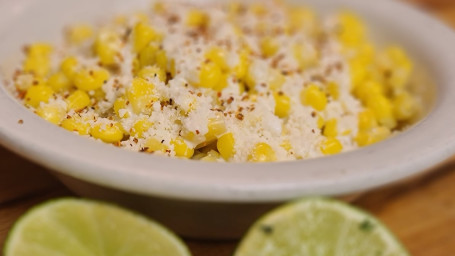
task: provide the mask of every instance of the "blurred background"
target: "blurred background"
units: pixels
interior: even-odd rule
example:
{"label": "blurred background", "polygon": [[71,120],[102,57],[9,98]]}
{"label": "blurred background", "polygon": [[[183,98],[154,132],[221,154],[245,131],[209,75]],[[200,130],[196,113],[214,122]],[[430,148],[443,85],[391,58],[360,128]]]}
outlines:
{"label": "blurred background", "polygon": [[[386,223],[414,256],[455,256],[455,157],[437,167],[427,175],[398,186],[384,188],[364,194],[352,203],[370,212]],[[73,195],[52,177],[42,168],[0,147],[0,248],[2,248],[7,233],[14,221],[31,206],[51,198]],[[402,0],[425,10],[437,16],[455,29],[455,0]],[[221,242],[193,241],[188,242],[194,256],[207,256],[211,255],[224,256],[231,255],[236,245],[236,241]]]}

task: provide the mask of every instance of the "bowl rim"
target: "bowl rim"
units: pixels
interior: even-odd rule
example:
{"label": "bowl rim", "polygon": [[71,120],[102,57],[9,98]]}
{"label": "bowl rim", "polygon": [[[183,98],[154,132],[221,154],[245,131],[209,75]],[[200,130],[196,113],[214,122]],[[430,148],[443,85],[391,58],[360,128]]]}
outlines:
{"label": "bowl rim", "polygon": [[[72,134],[41,119],[11,97],[0,81],[0,143],[11,150],[29,159],[64,175],[99,185],[145,195],[188,200],[227,202],[275,202],[292,199],[305,195],[344,195],[377,187],[415,175],[455,154],[455,132],[449,128],[455,127],[455,118],[451,117],[451,110],[455,108],[455,86],[450,85],[455,79],[455,73],[449,68],[455,66],[455,52],[448,50],[450,45],[455,45],[455,35],[451,29],[437,20],[419,10],[397,1],[382,1],[342,0],[340,4],[349,4],[371,8],[377,15],[381,12],[388,13],[388,17],[402,15],[414,21],[416,26],[420,25],[431,28],[430,40],[405,23],[397,25],[411,29],[407,32],[422,39],[421,44],[434,47],[428,48],[428,55],[433,56],[432,61],[438,70],[438,85],[439,93],[434,108],[425,118],[405,132],[399,134],[383,142],[361,149],[333,156],[298,161],[270,163],[210,163],[169,158],[132,152],[92,140],[81,139],[79,135]],[[433,38],[442,38],[445,40],[433,40]]]}

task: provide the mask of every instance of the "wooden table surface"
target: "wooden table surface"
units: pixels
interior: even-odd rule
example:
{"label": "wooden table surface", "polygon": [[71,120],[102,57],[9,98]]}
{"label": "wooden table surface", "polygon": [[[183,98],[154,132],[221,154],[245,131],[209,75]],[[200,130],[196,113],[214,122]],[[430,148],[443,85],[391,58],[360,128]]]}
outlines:
{"label": "wooden table surface", "polygon": [[[455,256],[455,157],[445,163],[437,167],[426,176],[405,184],[381,189],[367,193],[353,203],[372,213],[389,226],[390,228],[414,256]],[[30,207],[45,200],[62,196],[69,196],[73,195],[42,168],[0,147],[0,248],[2,248],[7,232],[15,220]],[[187,242],[194,256],[226,256],[231,255],[237,243],[236,241],[224,242],[189,241]],[[407,0],[432,12],[455,28],[455,0]]]}

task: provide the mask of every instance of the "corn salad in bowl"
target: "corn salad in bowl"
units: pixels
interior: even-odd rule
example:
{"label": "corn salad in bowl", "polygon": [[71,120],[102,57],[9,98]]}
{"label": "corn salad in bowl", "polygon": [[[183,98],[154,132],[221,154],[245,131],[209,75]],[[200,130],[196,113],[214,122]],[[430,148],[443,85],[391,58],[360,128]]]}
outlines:
{"label": "corn salad in bowl", "polygon": [[82,23],[69,26],[65,31],[65,43],[57,45],[41,42],[30,44],[24,48],[25,58],[7,84],[14,95],[39,116],[52,123],[77,134],[135,151],[215,162],[264,162],[306,159],[348,151],[381,141],[404,129],[419,117],[421,101],[411,91],[413,63],[400,46],[376,46],[369,37],[367,27],[357,15],[348,11],[342,11],[321,17],[310,8],[290,5],[280,1],[214,3],[202,5],[171,1],[153,2],[150,10],[119,16],[95,25]]}

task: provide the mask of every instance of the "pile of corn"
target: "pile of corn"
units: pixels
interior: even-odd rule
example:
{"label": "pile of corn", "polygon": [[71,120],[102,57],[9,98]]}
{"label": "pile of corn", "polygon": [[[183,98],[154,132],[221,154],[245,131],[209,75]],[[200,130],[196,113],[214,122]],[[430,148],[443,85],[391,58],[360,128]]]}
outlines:
{"label": "pile of corn", "polygon": [[[419,106],[409,91],[409,83],[414,65],[400,46],[377,48],[369,39],[365,24],[355,15],[349,12],[341,12],[322,20],[309,8],[276,2],[242,4],[234,2],[221,6],[196,6],[171,2],[155,2],[149,13],[137,13],[127,16],[119,16],[105,25],[98,27],[85,24],[74,25],[66,29],[66,45],[54,46],[47,43],[33,43],[25,48],[25,60],[12,79],[17,97],[29,108],[42,118],[69,131],[119,146],[144,152],[210,161],[262,162],[301,159],[334,154],[382,141],[416,117]],[[253,116],[263,98],[271,108],[262,110],[280,123],[279,137],[264,129],[266,124],[253,131],[259,135],[248,143],[249,136],[242,137],[242,132],[251,130],[254,122],[268,122],[259,115]],[[299,120],[298,113],[308,113],[308,131],[311,141],[301,141],[292,136],[291,120]],[[337,63],[333,69],[340,77],[347,76],[347,86],[341,86],[341,81],[313,74],[328,68],[323,61],[324,55],[336,55]],[[206,113],[199,129],[189,129],[199,124],[186,125],[194,113]],[[191,58],[169,50],[172,43],[176,48],[195,49]],[[345,116],[352,116],[349,123],[331,115],[330,103]],[[303,38],[311,43],[284,44],[278,38]],[[260,76],[254,63],[267,63],[267,79]],[[232,33],[220,40],[220,24],[229,28]],[[157,121],[156,116],[164,110],[171,121]],[[250,112],[239,106],[235,112],[226,105],[241,102]],[[181,33],[182,41],[169,40],[171,35]]]}

